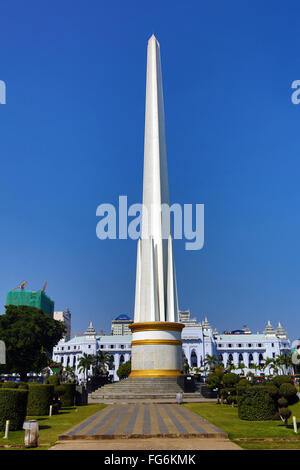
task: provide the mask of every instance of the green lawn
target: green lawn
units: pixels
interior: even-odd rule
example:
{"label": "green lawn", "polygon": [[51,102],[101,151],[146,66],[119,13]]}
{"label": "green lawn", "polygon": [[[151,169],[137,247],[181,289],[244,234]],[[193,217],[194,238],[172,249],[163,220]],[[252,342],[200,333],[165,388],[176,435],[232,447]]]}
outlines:
{"label": "green lawn", "polygon": [[[185,404],[185,406],[225,431],[228,433],[230,439],[236,442],[237,444],[246,449],[300,449],[300,402],[295,405],[291,406],[292,415],[296,416],[299,429],[299,433],[295,434],[293,429],[292,416],[289,420],[289,425],[287,429],[280,420],[276,421],[248,421],[239,419],[237,407],[232,408],[230,405],[211,403],[193,403]],[[239,441],[240,438],[281,438],[290,439],[290,441],[283,441],[279,442],[271,441]]]}
{"label": "green lawn", "polygon": [[[107,406],[103,404],[90,404],[90,405],[66,408],[63,408],[58,415],[53,415],[52,417],[46,416],[39,416],[37,417],[31,416],[26,419],[37,419],[39,422],[39,445],[38,449],[46,449],[52,446],[57,440],[59,435],[102,409]],[[16,445],[20,446],[24,446],[24,440],[25,430],[9,432],[9,439],[3,439],[4,432],[0,432],[0,450],[6,449],[2,446],[12,446]],[[10,447],[10,449],[16,449],[16,447]]]}

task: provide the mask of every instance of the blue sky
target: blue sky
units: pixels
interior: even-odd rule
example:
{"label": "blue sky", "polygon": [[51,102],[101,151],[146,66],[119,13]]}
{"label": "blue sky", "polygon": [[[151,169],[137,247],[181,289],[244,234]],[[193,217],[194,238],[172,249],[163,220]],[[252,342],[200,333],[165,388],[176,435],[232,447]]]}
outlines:
{"label": "blue sky", "polygon": [[185,251],[183,241],[174,241],[180,307],[202,319],[206,313],[211,324],[219,330],[239,328],[246,323],[254,332],[263,330],[268,318],[275,327],[279,319],[293,340],[300,335],[300,284],[299,241],[300,237],[299,144],[300,107],[291,103],[291,83],[300,77],[298,44],[300,24],[300,8],[298,2],[260,1],[130,1],[30,1],[9,1],[1,5],[0,52],[0,78],[7,84],[7,105],[0,105],[0,162],[1,166],[0,211],[2,218],[0,237],[0,305],[3,312],[6,293],[23,279],[28,280],[28,288],[38,290],[48,281],[47,292],[55,301],[56,310],[70,308],[72,315],[72,332],[81,332],[91,319],[97,330],[109,331],[111,319],[122,313],[133,314],[136,258],[136,242],[131,240],[100,241],[96,236],[96,208],[101,202],[117,203],[119,195],[127,194],[129,203],[141,202],[142,188],[146,59],[147,40],[154,32],[161,46],[170,190],[172,202],[205,204],[205,245],[201,251]]}

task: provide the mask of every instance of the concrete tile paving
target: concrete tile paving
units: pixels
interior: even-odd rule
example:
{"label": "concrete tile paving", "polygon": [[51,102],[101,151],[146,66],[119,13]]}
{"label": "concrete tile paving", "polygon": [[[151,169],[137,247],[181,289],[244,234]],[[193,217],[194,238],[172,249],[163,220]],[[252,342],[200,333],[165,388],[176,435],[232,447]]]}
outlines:
{"label": "concrete tile paving", "polygon": [[58,437],[60,441],[81,440],[134,439],[145,439],[162,437],[171,438],[203,438],[223,440],[227,439],[227,434],[193,412],[186,407],[176,404],[112,404],[87,419]]}

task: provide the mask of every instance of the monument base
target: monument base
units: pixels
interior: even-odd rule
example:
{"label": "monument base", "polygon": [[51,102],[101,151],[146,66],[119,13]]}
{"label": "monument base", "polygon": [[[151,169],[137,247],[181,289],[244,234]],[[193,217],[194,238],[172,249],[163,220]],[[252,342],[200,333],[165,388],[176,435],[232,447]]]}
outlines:
{"label": "monument base", "polygon": [[129,377],[176,377],[181,375],[182,363],[182,349],[181,332],[184,326],[183,324],[172,322],[147,322],[143,323],[134,323],[129,326],[133,334],[132,343],[131,368],[131,373]]}

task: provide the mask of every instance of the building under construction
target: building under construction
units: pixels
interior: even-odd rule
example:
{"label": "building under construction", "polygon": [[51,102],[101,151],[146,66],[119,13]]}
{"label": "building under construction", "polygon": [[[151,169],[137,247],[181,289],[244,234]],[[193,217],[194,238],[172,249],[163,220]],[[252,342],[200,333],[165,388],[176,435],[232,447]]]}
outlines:
{"label": "building under construction", "polygon": [[18,288],[7,292],[6,299],[6,305],[24,306],[28,306],[35,307],[42,310],[44,313],[53,317],[54,309],[54,301],[51,300],[49,296],[47,296],[44,290],[39,290],[35,291],[25,290],[24,289],[23,285]]}

